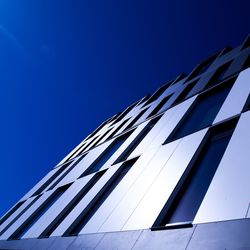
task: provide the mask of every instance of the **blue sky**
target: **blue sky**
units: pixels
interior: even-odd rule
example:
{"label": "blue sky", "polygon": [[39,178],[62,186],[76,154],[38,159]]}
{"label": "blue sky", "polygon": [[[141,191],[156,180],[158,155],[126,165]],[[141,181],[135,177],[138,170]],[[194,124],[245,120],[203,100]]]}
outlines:
{"label": "blue sky", "polygon": [[152,92],[165,83],[183,72],[188,73],[198,63],[227,45],[238,46],[249,32],[249,1],[195,1],[125,0],[88,1],[80,0],[21,0],[0,0],[0,112],[1,116],[0,131],[1,135],[0,148],[1,159],[0,204],[0,216],[19,199],[71,150],[105,119],[124,109],[130,104],[147,94]]}

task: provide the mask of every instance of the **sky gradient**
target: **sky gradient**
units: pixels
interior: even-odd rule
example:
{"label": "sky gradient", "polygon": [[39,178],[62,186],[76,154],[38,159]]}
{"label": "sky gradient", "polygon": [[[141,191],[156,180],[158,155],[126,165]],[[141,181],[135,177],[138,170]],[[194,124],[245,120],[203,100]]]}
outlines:
{"label": "sky gradient", "polygon": [[249,31],[249,1],[193,1],[172,1],[102,0],[98,1],[56,0],[0,0],[0,106],[1,118],[0,131],[1,135],[0,216],[15,203],[68,153],[103,121],[149,93],[153,93],[160,86],[184,72],[188,73],[201,61],[228,45],[237,46],[244,40]]}

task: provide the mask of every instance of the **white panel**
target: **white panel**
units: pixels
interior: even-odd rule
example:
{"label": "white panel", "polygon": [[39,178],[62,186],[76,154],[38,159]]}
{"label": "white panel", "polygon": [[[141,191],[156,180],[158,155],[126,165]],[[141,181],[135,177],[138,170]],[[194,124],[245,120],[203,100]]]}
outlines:
{"label": "white panel", "polygon": [[[150,142],[150,146],[153,147],[153,146],[162,144],[167,138],[171,133],[176,126],[182,118],[192,104],[196,98],[198,96],[195,96],[175,106],[169,110],[163,115],[162,119],[166,119],[166,123],[154,140]],[[169,115],[169,112],[171,112],[171,109],[174,113],[174,115],[173,116]]]}
{"label": "white panel", "polygon": [[[195,152],[207,131],[207,129],[205,129],[183,138],[181,142],[171,157],[167,162],[162,170],[152,185],[142,199],[122,229],[123,230],[129,230],[149,228],[151,227],[176,186],[181,177],[189,163]],[[164,145],[163,148],[168,147],[168,145]]]}
{"label": "white panel", "polygon": [[95,214],[85,226],[81,232],[79,233],[83,234],[84,233],[97,232],[98,230],[106,220],[122,199],[128,191],[131,185],[133,185],[144,170],[147,166],[148,163],[156,153],[158,149],[159,148],[154,148],[153,150],[147,151],[147,154],[142,155],[136,162],[129,171],[123,179],[119,184],[112,192],[106,200],[96,212]]}
{"label": "white panel", "polygon": [[38,237],[47,227],[58,215],[60,213],[61,213],[70,202],[82,189],[88,182],[93,176],[95,174],[92,174],[75,181],[55,203],[45,212],[42,216],[27,232],[22,238],[31,238]]}
{"label": "white panel", "polygon": [[57,168],[52,170],[41,180],[27,193],[19,200],[22,201],[27,199],[37,191],[35,190],[37,190],[52,176],[61,168],[59,167]]}
{"label": "white panel", "polygon": [[[123,226],[128,219],[131,214],[138,205],[140,201],[152,184],[157,177],[164,165],[171,156],[177,147],[181,140],[176,141],[171,143],[167,145],[160,147],[159,149],[145,169],[138,178],[113,212],[100,229],[99,232],[119,231]],[[143,162],[141,166],[143,169]]]}
{"label": "white panel", "polygon": [[214,121],[214,124],[223,120],[231,117],[240,113],[242,110],[249,94],[250,92],[250,68],[241,72],[236,80],[236,81],[224,103],[221,108]]}
{"label": "white panel", "polygon": [[194,223],[199,223],[244,218],[246,215],[250,200],[249,192],[250,188],[250,166],[249,168],[250,156],[249,152],[250,144],[250,126],[249,128],[250,120],[250,111],[242,115],[234,132],[228,146],[212,181],[200,207],[194,220]]}
{"label": "white panel", "polygon": [[13,221],[14,218],[15,220],[16,216],[18,216],[33,200],[37,197],[35,196],[33,197],[32,197],[25,201],[6,221],[5,220],[3,224],[1,224],[0,228],[0,232],[8,225]]}
{"label": "white panel", "polygon": [[99,180],[92,188],[83,198],[71,212],[57,228],[51,235],[52,236],[61,236],[76,219],[92,200],[103,187],[109,180],[117,170],[120,166],[122,164],[116,164],[118,165],[114,166],[106,171],[105,173]]}
{"label": "white panel", "polygon": [[90,166],[98,157],[112,142],[114,140],[112,140],[99,146],[90,151],[75,167],[59,182],[55,188],[59,186],[61,186],[74,181]]}
{"label": "white panel", "polygon": [[54,191],[49,191],[45,193],[27,210],[12,226],[0,237],[0,240],[9,238],[16,230],[18,228],[36,211],[40,206]]}

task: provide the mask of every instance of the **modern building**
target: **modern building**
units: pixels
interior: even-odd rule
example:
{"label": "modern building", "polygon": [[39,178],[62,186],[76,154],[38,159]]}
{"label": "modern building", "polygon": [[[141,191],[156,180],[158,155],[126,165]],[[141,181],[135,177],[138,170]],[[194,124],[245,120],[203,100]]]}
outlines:
{"label": "modern building", "polygon": [[240,46],[234,49],[227,47],[201,63],[187,76],[183,74],[159,88],[154,94],[145,97],[103,123],[56,166],[9,210],[0,220],[0,249],[139,249],[190,250],[219,249],[223,250],[250,249],[250,81],[250,36]]}

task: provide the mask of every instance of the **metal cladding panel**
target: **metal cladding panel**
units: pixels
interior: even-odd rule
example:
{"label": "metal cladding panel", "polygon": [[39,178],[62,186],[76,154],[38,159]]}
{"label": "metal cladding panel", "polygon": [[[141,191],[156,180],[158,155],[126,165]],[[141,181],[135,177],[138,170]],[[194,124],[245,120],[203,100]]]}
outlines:
{"label": "metal cladding panel", "polygon": [[250,144],[249,140],[250,136],[249,123],[250,125],[250,112],[242,114],[222,159],[206,194],[193,222],[196,223],[200,223],[245,218],[248,210],[250,200],[249,196],[250,184],[249,178],[250,174],[250,170],[249,166],[250,158],[249,152]]}
{"label": "metal cladding panel", "polygon": [[99,230],[99,232],[117,231],[121,230],[124,225],[143,197],[152,184],[155,180],[165,164],[171,156],[176,149],[180,142],[179,140],[166,145],[159,148],[159,149],[150,162],[144,167],[144,162],[141,162],[141,166],[144,170],[137,179],[135,183],[132,185],[130,189],[121,201],[113,212]]}
{"label": "metal cladding panel", "polygon": [[155,125],[144,138],[140,143],[134,150],[131,154],[130,156],[133,157],[140,155],[146,150],[153,147],[160,146],[161,144],[162,143],[156,144],[156,143],[152,145],[151,142],[163,131],[161,130],[165,130],[168,122],[174,114],[175,109],[170,109],[165,113]]}
{"label": "metal cladding panel", "polygon": [[55,230],[51,235],[52,236],[62,236],[63,234],[68,228],[78,217],[81,213],[87,206],[92,200],[115,173],[120,166],[122,164],[116,164],[118,165],[114,166],[106,171],[105,173],[99,180],[92,188],[81,200],[74,208],[71,212],[64,220]]}
{"label": "metal cladding panel", "polygon": [[0,228],[0,232],[8,226],[9,224],[10,223],[30,204],[36,197],[35,195],[34,197],[32,197],[26,200],[12,215],[5,221],[3,221],[5,222],[1,224]]}
{"label": "metal cladding panel", "polygon": [[215,119],[213,123],[214,124],[223,120],[227,119],[240,113],[242,110],[250,92],[250,68],[248,68],[240,73],[233,86],[229,94],[220,110]]}
{"label": "metal cladding panel", "polygon": [[[139,229],[150,228],[153,224],[160,212],[170,196],[177,184],[189,163],[195,152],[199,146],[207,131],[207,129],[205,129],[185,137],[179,140],[180,142],[178,146],[152,184],[143,197],[140,202],[124,225],[122,229],[123,230]],[[167,144],[162,147],[165,148],[169,146],[169,144]]]}
{"label": "metal cladding panel", "polygon": [[22,201],[27,199],[37,191],[47,180],[57,172],[60,168],[60,167],[53,169],[40,181],[27,193],[19,200]]}
{"label": "metal cladding panel", "polygon": [[88,182],[93,176],[95,174],[92,174],[75,181],[65,192],[56,203],[51,206],[43,215],[27,232],[22,238],[28,238],[39,237],[42,232],[48,227],[59,214],[61,212],[65,209],[65,208],[72,200],[81,190]]}
{"label": "metal cladding panel", "polygon": [[[112,140],[99,146],[92,150],[79,162],[74,167],[56,186],[55,188],[66,184],[74,181],[81,176],[81,175],[100,155],[112,142],[114,140]],[[77,161],[77,160],[78,159],[74,160]]]}
{"label": "metal cladding panel", "polygon": [[167,138],[171,133],[176,126],[190,107],[196,98],[196,96],[195,96],[191,98],[190,98],[182,103],[173,107],[171,110],[173,110],[174,114],[173,116],[169,117],[169,121],[167,118],[168,114],[168,110],[163,116],[162,119],[165,119],[165,116],[167,120],[166,124],[162,130],[161,130],[153,141],[151,141],[150,146],[161,145]]}
{"label": "metal cladding panel", "polygon": [[8,239],[16,230],[18,228],[36,211],[51,195],[55,191],[49,191],[45,193],[41,195],[41,196],[26,212],[13,224],[8,229],[0,238],[0,240],[4,239]]}
{"label": "metal cladding panel", "polygon": [[[99,229],[112,214],[120,202],[129,191],[130,193],[130,187],[134,184],[145,169],[152,158],[155,155],[159,148],[155,148],[148,151],[147,150],[147,154],[144,154],[137,160],[129,171],[116,188],[112,192],[109,196],[82,230],[79,234],[97,232]],[[112,169],[115,165],[111,167]]]}

